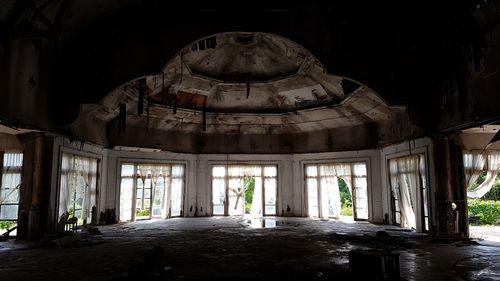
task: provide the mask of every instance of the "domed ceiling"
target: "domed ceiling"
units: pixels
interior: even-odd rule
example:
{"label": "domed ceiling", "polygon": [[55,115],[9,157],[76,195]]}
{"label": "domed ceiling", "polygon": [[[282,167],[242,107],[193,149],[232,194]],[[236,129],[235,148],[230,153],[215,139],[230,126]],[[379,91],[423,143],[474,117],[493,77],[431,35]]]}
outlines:
{"label": "domed ceiling", "polygon": [[126,112],[126,124],[135,128],[199,134],[255,134],[259,135],[303,133],[395,121],[407,113],[405,108],[389,105],[368,87],[347,78],[330,74],[312,54],[296,43],[277,35],[255,32],[226,32],[204,38],[187,46],[168,62],[160,73],[138,78],[115,89],[98,104],[84,106],[79,118],[73,127],[77,130],[88,131],[89,124],[117,122],[120,104]]}

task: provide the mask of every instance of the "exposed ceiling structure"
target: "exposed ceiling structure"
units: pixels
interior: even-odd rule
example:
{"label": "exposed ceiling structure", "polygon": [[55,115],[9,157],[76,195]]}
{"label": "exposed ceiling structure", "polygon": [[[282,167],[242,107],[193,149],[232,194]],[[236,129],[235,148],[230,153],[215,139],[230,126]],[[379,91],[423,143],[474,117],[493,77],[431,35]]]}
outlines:
{"label": "exposed ceiling structure", "polygon": [[500,125],[483,125],[483,126],[466,129],[461,131],[457,136],[457,142],[463,146],[467,150],[478,150],[482,151],[487,150],[500,150],[500,134],[499,136],[500,129]]}
{"label": "exposed ceiling structure", "polygon": [[[335,151],[371,148],[423,136],[439,135],[498,120],[498,109],[494,106],[499,87],[496,68],[498,58],[496,48],[484,48],[485,44],[495,46],[495,36],[479,36],[497,23],[493,1],[469,1],[432,3],[416,2],[411,5],[389,2],[368,4],[360,8],[358,3],[323,1],[254,1],[243,6],[235,2],[131,0],[70,1],[66,0],[20,1],[6,0],[0,4],[0,49],[0,59],[8,62],[1,70],[9,75],[0,77],[0,91],[4,102],[0,103],[1,119],[18,128],[30,128],[61,133],[70,137],[109,145],[144,146],[175,150],[189,138],[192,145],[182,150],[200,152],[197,147],[214,143],[237,136],[258,147],[267,147],[261,151],[272,153],[275,147],[290,146],[283,153],[302,151]],[[152,143],[140,144],[137,135],[150,131],[143,139]],[[245,146],[232,151],[246,153],[256,151]],[[174,135],[179,139],[168,147],[165,143]],[[303,139],[318,141],[305,148]],[[225,151],[219,147],[210,152]]]}
{"label": "exposed ceiling structure", "polygon": [[404,107],[388,105],[380,96],[366,86],[347,78],[329,74],[319,61],[307,50],[294,42],[274,34],[255,32],[226,32],[203,38],[184,48],[168,62],[161,73],[136,79],[115,89],[97,105],[86,105],[75,125],[77,129],[83,122],[109,122],[118,117],[120,105],[126,105],[126,124],[132,126],[190,133],[288,134],[309,132],[392,121],[407,113]]}

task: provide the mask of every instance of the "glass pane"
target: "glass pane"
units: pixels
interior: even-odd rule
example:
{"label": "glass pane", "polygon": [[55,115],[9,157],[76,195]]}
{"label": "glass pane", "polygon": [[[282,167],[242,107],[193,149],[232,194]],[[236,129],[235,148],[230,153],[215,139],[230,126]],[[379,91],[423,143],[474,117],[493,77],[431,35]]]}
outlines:
{"label": "glass pane", "polygon": [[[367,181],[366,177],[356,177],[355,180],[354,184],[355,188],[355,194],[354,192],[355,198],[356,206],[355,210],[357,219],[368,219],[368,206],[367,185]],[[364,165],[358,165],[363,167],[366,165],[362,164]],[[364,172],[366,175],[366,170]]]}
{"label": "glass pane", "polygon": [[7,167],[22,167],[23,158],[23,154],[21,153],[10,153],[6,152],[8,153],[4,153],[3,166],[5,170],[6,168]]}
{"label": "glass pane", "polygon": [[318,197],[317,180],[314,178],[310,178],[308,179],[307,180],[307,187],[308,207],[308,215],[311,217],[318,217],[319,215]]}
{"label": "glass pane", "polygon": [[[157,184],[155,190],[154,202],[153,205],[156,206],[162,206],[163,204],[164,193],[164,189],[163,184],[159,185],[160,184]],[[160,180],[163,181],[163,180],[164,179]]]}
{"label": "glass pane", "polygon": [[142,197],[143,191],[142,187],[141,189],[137,189],[136,192],[136,197],[137,199],[141,199]]}
{"label": "glass pane", "polygon": [[183,180],[181,179],[172,179],[171,186],[171,215],[174,216],[179,216],[181,215],[182,205],[182,198]]}
{"label": "glass pane", "polygon": [[277,167],[275,166],[268,166],[264,168],[264,176],[267,177],[276,177],[277,175]]}
{"label": "glass pane", "polygon": [[0,208],[0,219],[13,220],[17,220],[18,216],[18,205],[1,205]]}
{"label": "glass pane", "polygon": [[276,213],[276,207],[275,205],[267,206],[266,204],[265,210],[265,214],[268,215],[275,215]]}
{"label": "glass pane", "polygon": [[313,165],[307,165],[306,168],[306,176],[309,177],[317,177],[317,166]]}
{"label": "glass pane", "polygon": [[320,176],[327,176],[332,177],[336,175],[336,173],[335,166],[331,165],[320,165],[319,168]]}
{"label": "glass pane", "polygon": [[224,215],[224,211],[225,191],[225,179],[223,178],[213,178],[212,181],[212,192],[213,214],[216,215]]}
{"label": "glass pane", "polygon": [[321,202],[322,210],[321,217],[334,217],[339,218],[341,210],[341,204],[339,188],[338,183],[338,178],[334,176],[326,176],[320,178]]}
{"label": "glass pane", "polygon": [[173,165],[172,168],[172,177],[183,177],[184,175],[184,165]]}
{"label": "glass pane", "polygon": [[256,177],[260,177],[262,174],[262,167],[260,166],[247,166],[246,168],[245,175],[247,176]]}
{"label": "glass pane", "polygon": [[124,177],[132,177],[134,173],[134,165],[132,164],[122,164],[121,176]]}
{"label": "glass pane", "polygon": [[228,166],[227,170],[229,178],[230,177],[243,177],[245,174],[245,167],[241,166]]}
{"label": "glass pane", "polygon": [[224,206],[222,205],[214,205],[213,212],[214,215],[223,215],[224,213]]}
{"label": "glass pane", "polygon": [[142,209],[142,199],[137,199],[136,202],[136,208],[137,210]]}
{"label": "glass pane", "polygon": [[147,188],[148,189],[144,189],[144,198],[148,198],[147,199],[151,198],[151,189]]}
{"label": "glass pane", "polygon": [[423,197],[424,201],[423,199],[424,205],[424,216],[428,216],[428,194],[427,189],[424,189],[423,192]]}
{"label": "glass pane", "polygon": [[[264,181],[264,187],[265,195],[264,193],[265,207],[266,205],[265,211],[265,215],[275,215],[276,213],[275,207],[276,203],[276,198],[277,182],[276,178],[266,178]],[[256,188],[258,188],[257,185]]]}
{"label": "glass pane", "polygon": [[400,218],[400,213],[398,212],[396,213],[395,214],[396,223],[399,224],[401,223]]}
{"label": "glass pane", "polygon": [[147,189],[152,187],[152,182],[151,178],[146,178],[144,182],[144,188]]}
{"label": "glass pane", "polygon": [[84,217],[83,216],[82,209],[76,209],[75,213],[74,211],[74,215],[77,219],[78,217],[80,222],[80,218]]}
{"label": "glass pane", "polygon": [[144,204],[143,209],[150,209],[150,201],[151,203],[150,199],[144,199]]}
{"label": "glass pane", "polygon": [[153,207],[153,216],[156,217],[161,217],[162,215],[162,208],[157,206]]}
{"label": "glass pane", "polygon": [[357,163],[355,164],[354,165],[354,175],[359,176],[365,176],[367,175],[366,170],[366,164],[364,163]]}
{"label": "glass pane", "polygon": [[21,174],[19,173],[6,173],[4,170],[4,174],[2,176],[2,182],[1,189],[16,189],[20,187],[21,181]]}
{"label": "glass pane", "polygon": [[212,169],[212,176],[215,177],[225,177],[225,174],[226,170],[224,166],[214,166]]}
{"label": "glass pane", "polygon": [[2,187],[0,194],[0,202],[3,203],[18,203],[19,201],[19,189],[3,189]]}

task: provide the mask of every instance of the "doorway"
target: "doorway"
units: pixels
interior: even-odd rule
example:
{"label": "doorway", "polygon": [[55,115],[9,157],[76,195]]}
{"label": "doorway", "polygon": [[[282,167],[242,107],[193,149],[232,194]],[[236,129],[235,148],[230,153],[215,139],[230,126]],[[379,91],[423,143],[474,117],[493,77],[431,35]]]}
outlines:
{"label": "doorway", "polygon": [[472,238],[478,238],[491,241],[500,242],[500,151],[496,150],[485,150],[481,151],[463,151],[463,157],[465,181],[467,188],[467,199],[469,230],[469,236]]}
{"label": "doorway", "polygon": [[212,167],[212,215],[237,216],[247,216],[258,217],[263,216],[276,215],[277,179],[277,166],[261,165],[217,165]]}
{"label": "doorway", "polygon": [[180,164],[164,164],[133,163],[129,164],[122,164],[121,168],[120,201],[120,221],[132,221],[156,218],[166,218],[183,216],[184,175],[185,171],[184,165]]}
{"label": "doorway", "polygon": [[305,165],[305,183],[306,187],[307,209],[309,217],[318,218],[328,218],[358,220],[368,220],[368,214],[367,176],[366,163],[340,163],[318,164],[309,164]]}
{"label": "doorway", "polygon": [[388,160],[389,174],[391,194],[392,220],[394,224],[405,228],[417,230],[419,232],[425,232],[430,230],[430,222],[429,189],[427,177],[427,171],[425,158],[424,154],[406,156]]}

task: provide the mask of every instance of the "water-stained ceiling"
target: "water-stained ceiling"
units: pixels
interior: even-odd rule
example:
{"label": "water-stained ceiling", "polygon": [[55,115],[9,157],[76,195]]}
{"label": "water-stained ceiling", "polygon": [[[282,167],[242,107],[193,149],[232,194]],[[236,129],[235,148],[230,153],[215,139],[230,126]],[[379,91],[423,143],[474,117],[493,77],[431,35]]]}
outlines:
{"label": "water-stained ceiling", "polygon": [[118,117],[120,104],[125,105],[127,126],[187,133],[242,134],[291,134],[318,131],[386,122],[390,122],[406,114],[404,107],[388,105],[382,98],[369,88],[353,80],[330,74],[312,54],[298,44],[280,36],[267,33],[227,32],[203,38],[187,46],[168,62],[161,73],[136,79],[115,89],[97,105],[86,105],[74,127],[80,127],[90,119],[110,123]]}

